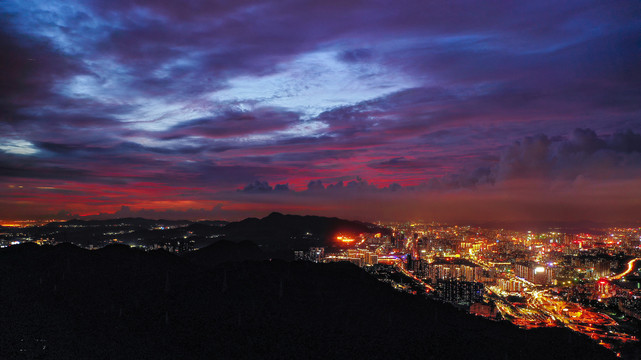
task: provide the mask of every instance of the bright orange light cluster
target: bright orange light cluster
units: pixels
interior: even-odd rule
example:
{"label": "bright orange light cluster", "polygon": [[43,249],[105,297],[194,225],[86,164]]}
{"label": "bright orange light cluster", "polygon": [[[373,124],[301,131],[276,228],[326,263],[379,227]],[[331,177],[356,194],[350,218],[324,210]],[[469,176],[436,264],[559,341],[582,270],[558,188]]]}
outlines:
{"label": "bright orange light cluster", "polygon": [[355,241],[355,239],[347,236],[339,235],[335,238],[339,241],[346,243],[351,243]]}
{"label": "bright orange light cluster", "polygon": [[1,223],[0,226],[7,227],[21,227],[24,225],[17,223]]}

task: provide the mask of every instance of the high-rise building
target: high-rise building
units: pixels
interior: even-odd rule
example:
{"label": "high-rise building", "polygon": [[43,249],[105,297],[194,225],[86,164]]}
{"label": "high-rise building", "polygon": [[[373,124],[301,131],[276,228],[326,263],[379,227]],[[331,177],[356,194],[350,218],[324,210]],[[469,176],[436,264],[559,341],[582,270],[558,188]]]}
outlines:
{"label": "high-rise building", "polygon": [[324,256],[324,247],[310,247],[309,252],[309,260],[316,263],[321,262]]}
{"label": "high-rise building", "polygon": [[519,262],[515,263],[514,267],[514,271],[515,275],[530,282],[538,284],[547,284],[551,283],[554,279],[555,275],[555,270],[542,265],[532,261],[526,262]]}
{"label": "high-rise building", "polygon": [[474,282],[451,280],[438,280],[436,286],[436,292],[438,297],[445,301],[453,303],[469,305],[478,302],[482,302],[484,291],[484,286],[482,283]]}
{"label": "high-rise building", "polygon": [[456,259],[448,260],[440,259],[426,266],[426,276],[434,281],[440,279],[442,280],[451,279],[467,281],[479,281],[483,275],[483,269],[472,262],[462,259]]}
{"label": "high-rise building", "polygon": [[518,280],[512,279],[499,278],[498,280],[497,278],[497,284],[500,289],[506,292],[521,292],[523,289],[522,283]]}
{"label": "high-rise building", "polygon": [[370,265],[374,265],[378,263],[378,255],[374,253],[369,252],[365,252],[364,255],[364,260],[365,264]]}

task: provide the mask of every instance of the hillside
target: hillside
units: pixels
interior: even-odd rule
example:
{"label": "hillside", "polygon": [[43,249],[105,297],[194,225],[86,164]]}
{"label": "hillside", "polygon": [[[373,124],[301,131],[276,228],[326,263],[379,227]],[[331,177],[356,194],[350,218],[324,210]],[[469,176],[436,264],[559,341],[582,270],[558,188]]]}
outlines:
{"label": "hillside", "polygon": [[311,246],[321,246],[330,247],[334,245],[333,238],[340,233],[353,234],[382,232],[380,233],[389,233],[388,229],[370,224],[356,221],[350,221],[332,217],[285,215],[275,212],[261,219],[255,218],[250,218],[237,222],[233,222],[226,225],[223,230],[226,238],[233,241],[250,240],[262,246],[266,249],[274,251],[300,249],[304,249]]}
{"label": "hillside", "polygon": [[459,312],[447,305],[396,292],[353,265],[340,263],[326,264],[274,261],[227,262],[218,266],[208,266],[161,251],[145,252],[118,245],[90,252],[70,245],[40,246],[28,244],[0,250],[0,349],[0,358],[25,359],[175,359],[209,359],[213,358],[256,359],[304,358],[309,359],[345,358],[504,359],[609,359],[614,355],[584,337],[562,329],[523,331],[507,323],[494,323]]}

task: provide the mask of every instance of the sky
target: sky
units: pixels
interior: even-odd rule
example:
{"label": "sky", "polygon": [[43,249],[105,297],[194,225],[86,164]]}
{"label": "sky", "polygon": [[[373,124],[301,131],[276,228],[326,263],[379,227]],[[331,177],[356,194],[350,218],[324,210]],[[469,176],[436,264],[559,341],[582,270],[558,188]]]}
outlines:
{"label": "sky", "polygon": [[364,220],[423,220],[453,222],[560,222],[585,221],[620,223],[641,221],[641,1],[438,1],[264,0],[260,1],[34,0],[3,0],[0,9],[0,219],[56,219],[135,216],[178,219],[239,219],[273,212],[325,215]]}

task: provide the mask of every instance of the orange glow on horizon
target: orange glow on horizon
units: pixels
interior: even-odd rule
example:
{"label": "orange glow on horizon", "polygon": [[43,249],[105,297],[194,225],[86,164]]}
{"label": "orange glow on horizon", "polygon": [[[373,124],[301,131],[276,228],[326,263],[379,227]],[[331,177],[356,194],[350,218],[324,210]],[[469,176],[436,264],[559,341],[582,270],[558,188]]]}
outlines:
{"label": "orange glow on horizon", "polygon": [[0,223],[0,226],[7,227],[21,227],[25,226],[23,224],[15,223]]}
{"label": "orange glow on horizon", "polygon": [[46,220],[0,220],[0,226],[6,227],[21,228],[35,226],[39,226],[55,221],[57,221],[53,219],[50,219]]}

